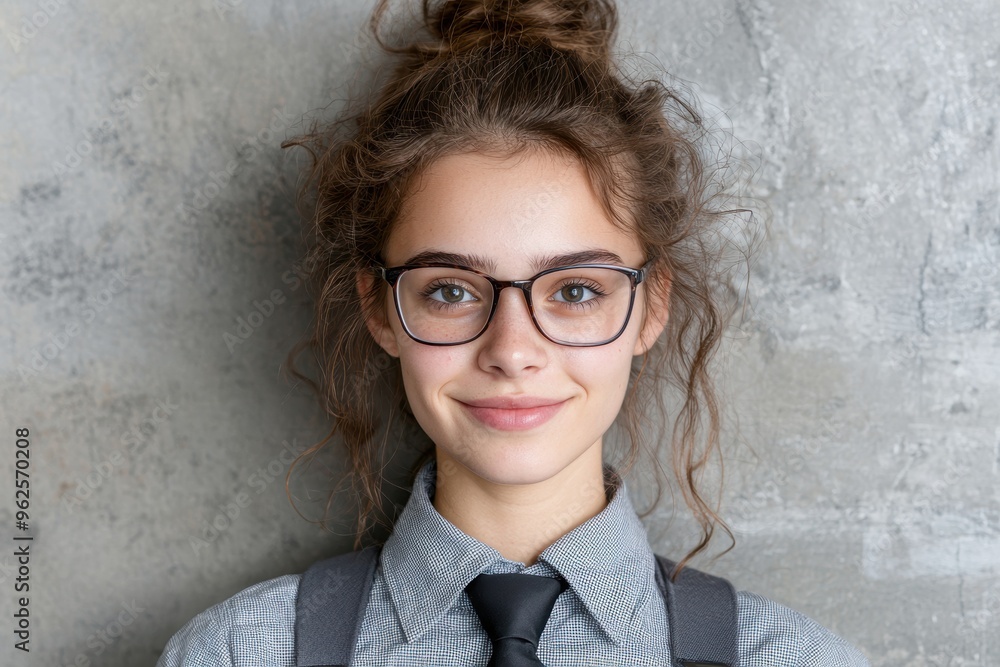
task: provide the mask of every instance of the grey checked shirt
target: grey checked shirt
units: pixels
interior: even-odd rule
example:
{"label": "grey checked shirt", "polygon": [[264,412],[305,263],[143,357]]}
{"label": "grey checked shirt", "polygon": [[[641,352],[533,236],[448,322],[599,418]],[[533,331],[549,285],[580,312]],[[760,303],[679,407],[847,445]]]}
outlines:
{"label": "grey checked shirt", "polygon": [[[547,576],[562,575],[571,587],[558,598],[539,641],[538,657],[548,667],[668,665],[670,653],[665,603],[655,581],[655,557],[644,528],[631,503],[625,483],[605,464],[605,481],[615,489],[605,509],[560,537],[543,551],[531,566],[504,558],[498,551],[459,530],[432,506],[437,463],[432,459],[419,470],[411,495],[382,551],[351,666],[392,665],[402,667],[450,666],[486,666],[492,647],[463,589],[477,574],[514,572]],[[156,667],[294,667],[295,602],[301,574],[290,574],[261,582],[196,615],[170,639]],[[754,593],[738,592],[740,665],[744,667],[870,667],[867,660],[858,650],[806,616]]]}

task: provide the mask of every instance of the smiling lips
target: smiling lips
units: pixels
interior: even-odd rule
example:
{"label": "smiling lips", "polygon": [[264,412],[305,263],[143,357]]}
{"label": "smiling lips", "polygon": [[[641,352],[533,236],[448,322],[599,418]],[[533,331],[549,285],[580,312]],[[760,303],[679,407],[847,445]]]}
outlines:
{"label": "smiling lips", "polygon": [[484,424],[500,430],[524,430],[536,427],[546,422],[557,413],[568,399],[561,400],[539,397],[496,397],[465,402],[459,401],[472,416]]}

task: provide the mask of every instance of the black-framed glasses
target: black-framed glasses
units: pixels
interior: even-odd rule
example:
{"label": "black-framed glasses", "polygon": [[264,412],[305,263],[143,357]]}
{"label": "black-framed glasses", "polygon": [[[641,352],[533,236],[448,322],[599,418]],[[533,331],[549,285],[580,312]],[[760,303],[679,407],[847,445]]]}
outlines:
{"label": "black-framed glasses", "polygon": [[486,331],[495,314],[501,290],[507,287],[519,288],[523,292],[535,327],[547,339],[558,344],[572,346],[596,346],[608,344],[618,338],[626,328],[633,308],[636,286],[643,282],[655,258],[651,258],[639,269],[606,264],[583,263],[547,269],[526,280],[501,281],[477,269],[461,265],[442,263],[404,265],[388,268],[377,264],[373,268],[391,286],[396,310],[406,332],[414,341],[430,345],[459,345],[475,340]]}

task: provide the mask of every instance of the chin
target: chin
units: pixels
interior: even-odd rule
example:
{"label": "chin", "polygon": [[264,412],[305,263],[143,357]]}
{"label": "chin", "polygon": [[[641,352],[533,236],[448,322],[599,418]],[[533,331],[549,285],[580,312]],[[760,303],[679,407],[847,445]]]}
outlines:
{"label": "chin", "polygon": [[501,484],[532,484],[544,481],[555,476],[569,465],[572,461],[552,459],[551,452],[526,452],[520,451],[508,456],[482,462],[480,470],[474,471],[481,477],[491,482]]}

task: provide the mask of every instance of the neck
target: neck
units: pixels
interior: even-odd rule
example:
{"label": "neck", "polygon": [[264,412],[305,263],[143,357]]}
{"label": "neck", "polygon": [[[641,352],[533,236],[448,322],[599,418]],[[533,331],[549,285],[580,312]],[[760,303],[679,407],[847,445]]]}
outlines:
{"label": "neck", "polygon": [[437,473],[433,503],[437,511],[460,530],[497,550],[503,557],[529,566],[535,562],[542,551],[560,537],[599,513],[607,506],[600,441],[565,468],[548,479],[524,484],[498,483],[483,478],[455,459],[448,456],[441,448],[437,449]]}

